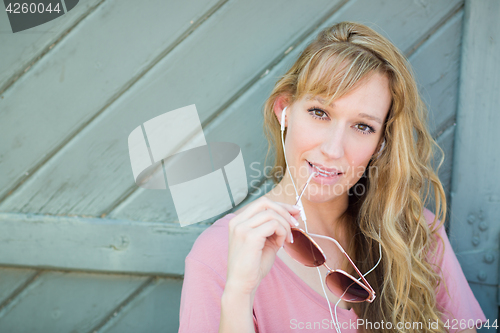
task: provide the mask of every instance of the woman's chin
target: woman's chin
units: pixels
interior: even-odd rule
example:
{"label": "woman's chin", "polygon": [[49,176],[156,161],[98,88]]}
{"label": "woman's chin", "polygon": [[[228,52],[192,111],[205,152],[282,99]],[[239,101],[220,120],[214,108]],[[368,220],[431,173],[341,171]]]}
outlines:
{"label": "woman's chin", "polygon": [[319,187],[314,187],[305,193],[303,197],[307,198],[307,200],[311,202],[320,204],[321,203],[325,203],[334,201],[345,195],[344,191],[340,191],[340,188],[337,189],[337,193],[333,192],[331,188],[324,188],[327,186],[317,186]]}

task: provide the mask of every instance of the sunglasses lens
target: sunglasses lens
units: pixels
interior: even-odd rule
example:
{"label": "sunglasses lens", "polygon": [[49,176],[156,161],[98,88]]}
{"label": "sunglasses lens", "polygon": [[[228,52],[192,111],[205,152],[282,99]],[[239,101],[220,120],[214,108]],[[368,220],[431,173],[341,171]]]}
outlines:
{"label": "sunglasses lens", "polygon": [[327,285],[331,292],[345,301],[352,302],[363,302],[369,298],[369,292],[361,286],[358,282],[343,274],[339,272],[332,272],[327,276],[326,281]]}
{"label": "sunglasses lens", "polygon": [[306,266],[313,267],[321,266],[325,262],[325,258],[318,248],[301,232],[296,229],[292,229],[292,234],[294,242],[292,243],[285,242],[284,249],[292,258]]}

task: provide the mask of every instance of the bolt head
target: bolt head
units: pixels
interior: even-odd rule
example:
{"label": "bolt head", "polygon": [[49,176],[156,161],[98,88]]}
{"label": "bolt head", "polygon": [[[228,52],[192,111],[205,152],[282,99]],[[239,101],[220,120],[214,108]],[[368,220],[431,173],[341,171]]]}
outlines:
{"label": "bolt head", "polygon": [[487,263],[492,263],[494,261],[495,257],[493,253],[489,252],[484,255],[484,261]]}
{"label": "bolt head", "polygon": [[482,221],[481,223],[480,221],[479,228],[482,231],[484,231],[488,229],[488,224],[486,222]]}

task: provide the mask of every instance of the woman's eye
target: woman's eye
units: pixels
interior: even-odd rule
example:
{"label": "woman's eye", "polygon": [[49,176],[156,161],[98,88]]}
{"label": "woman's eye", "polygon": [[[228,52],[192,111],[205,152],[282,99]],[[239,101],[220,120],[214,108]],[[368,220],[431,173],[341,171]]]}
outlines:
{"label": "woman's eye", "polygon": [[312,108],[308,110],[311,115],[316,118],[322,120],[326,120],[328,117],[325,111],[322,110],[317,108]]}
{"label": "woman's eye", "polygon": [[[328,120],[329,118],[327,113],[323,110],[316,107],[315,107],[308,109],[308,112],[315,118],[319,120]],[[362,123],[359,123],[355,125],[356,129],[363,134],[368,134],[375,133],[375,132],[374,128],[366,124]]]}
{"label": "woman's eye", "polygon": [[366,124],[360,123],[356,125],[358,130],[364,134],[376,133],[375,132],[375,130],[370,126]]}

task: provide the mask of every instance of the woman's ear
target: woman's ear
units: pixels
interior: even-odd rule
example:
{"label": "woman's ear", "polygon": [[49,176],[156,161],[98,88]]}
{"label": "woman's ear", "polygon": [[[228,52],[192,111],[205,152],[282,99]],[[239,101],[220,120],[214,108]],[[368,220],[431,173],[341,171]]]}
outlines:
{"label": "woman's ear", "polygon": [[287,124],[286,119],[290,111],[288,107],[288,100],[285,95],[280,95],[282,96],[277,97],[275,101],[273,106],[274,112],[277,118],[279,123],[283,126],[281,123],[282,118],[284,109],[286,108],[286,112],[287,114],[285,117],[285,123],[284,125],[286,128]]}

